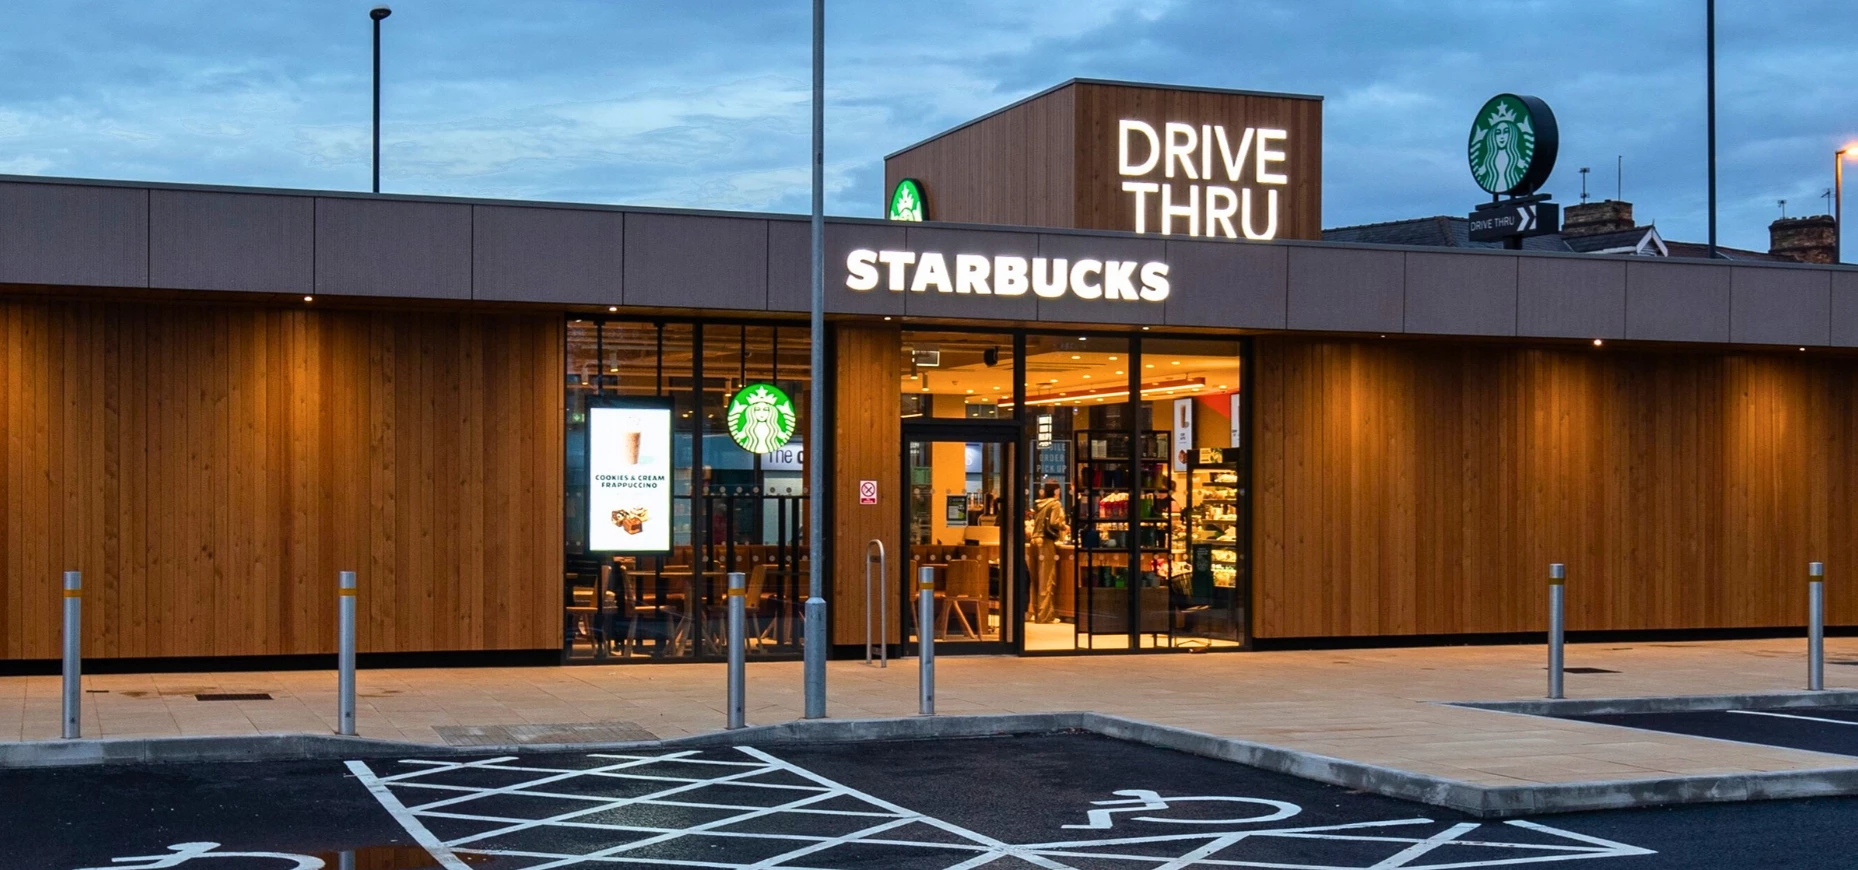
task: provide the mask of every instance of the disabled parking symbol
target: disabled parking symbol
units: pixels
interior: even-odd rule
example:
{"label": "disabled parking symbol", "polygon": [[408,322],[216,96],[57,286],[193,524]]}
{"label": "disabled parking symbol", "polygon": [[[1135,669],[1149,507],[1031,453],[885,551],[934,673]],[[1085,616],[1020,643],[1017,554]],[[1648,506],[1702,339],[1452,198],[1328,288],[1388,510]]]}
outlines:
{"label": "disabled parking symbol", "polygon": [[1170,818],[1152,815],[1132,816],[1128,821],[1168,824],[1207,825],[1224,825],[1269,822],[1289,818],[1301,812],[1301,807],[1291,803],[1267,799],[1227,796],[1161,796],[1158,792],[1142,789],[1129,789],[1112,792],[1122,799],[1092,801],[1093,806],[1106,808],[1087,810],[1088,823],[1079,825],[1064,825],[1065,830],[1101,830],[1113,828],[1118,814],[1166,812],[1176,804],[1193,803],[1226,803],[1248,805],[1264,809],[1261,813],[1236,817],[1216,818]]}

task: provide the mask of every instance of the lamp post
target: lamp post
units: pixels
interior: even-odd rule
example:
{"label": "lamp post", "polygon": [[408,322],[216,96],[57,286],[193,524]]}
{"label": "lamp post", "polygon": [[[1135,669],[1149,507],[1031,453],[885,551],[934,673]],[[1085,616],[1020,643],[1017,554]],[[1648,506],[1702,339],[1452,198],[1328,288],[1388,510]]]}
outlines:
{"label": "lamp post", "polygon": [[1849,145],[1835,153],[1834,219],[1835,223],[1835,263],[1843,263],[1842,250],[1842,169],[1845,159],[1849,157],[1858,157],[1858,144]]}
{"label": "lamp post", "polygon": [[824,0],[814,0],[812,7],[811,204],[810,227],[811,268],[810,285],[810,368],[812,381],[809,387],[810,442],[813,456],[808,464],[808,550],[810,555],[809,594],[804,607],[803,676],[804,718],[817,719],[826,716],[826,603],[823,598],[824,538],[824,503],[828,497],[823,467],[826,422],[824,418],[825,348],[824,290],[823,155],[824,119]]}
{"label": "lamp post", "polygon": [[380,69],[381,21],[391,15],[391,9],[384,5],[371,9],[369,15],[373,23],[373,101],[372,120],[373,134],[372,157],[372,192],[380,193]]}

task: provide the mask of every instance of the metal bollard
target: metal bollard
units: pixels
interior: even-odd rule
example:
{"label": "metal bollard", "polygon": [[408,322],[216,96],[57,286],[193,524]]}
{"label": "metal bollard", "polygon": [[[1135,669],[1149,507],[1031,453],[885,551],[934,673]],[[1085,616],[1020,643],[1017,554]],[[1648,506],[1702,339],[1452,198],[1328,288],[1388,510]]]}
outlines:
{"label": "metal bollard", "polygon": [[920,673],[920,714],[925,715],[934,715],[934,576],[932,567],[924,566],[919,570],[919,605],[918,622]]}
{"label": "metal bollard", "polygon": [[[865,566],[865,665],[871,665],[872,659],[871,599],[876,595],[878,606],[878,659],[880,668],[887,668],[888,638],[887,590],[888,580],[886,550],[881,540],[873,539],[867,543]],[[880,585],[885,588],[874,591],[872,580],[871,564],[875,561],[878,566],[878,577],[882,578]]]}
{"label": "metal bollard", "polygon": [[342,736],[356,736],[356,727],[356,573],[352,571],[340,571],[338,577],[338,734]]}
{"label": "metal bollard", "polygon": [[64,600],[63,651],[63,714],[62,737],[68,740],[81,737],[81,571],[66,571],[63,575]]}
{"label": "metal bollard", "polygon": [[745,728],[745,601],[746,593],[744,572],[732,572],[727,575],[728,665],[727,729]]}
{"label": "metal bollard", "polygon": [[1823,586],[1824,566],[1822,562],[1809,562],[1808,687],[1812,691],[1824,691],[1824,590]]}
{"label": "metal bollard", "polygon": [[1563,699],[1564,653],[1564,599],[1565,567],[1563,563],[1552,563],[1549,567],[1549,604],[1548,655],[1548,699]]}

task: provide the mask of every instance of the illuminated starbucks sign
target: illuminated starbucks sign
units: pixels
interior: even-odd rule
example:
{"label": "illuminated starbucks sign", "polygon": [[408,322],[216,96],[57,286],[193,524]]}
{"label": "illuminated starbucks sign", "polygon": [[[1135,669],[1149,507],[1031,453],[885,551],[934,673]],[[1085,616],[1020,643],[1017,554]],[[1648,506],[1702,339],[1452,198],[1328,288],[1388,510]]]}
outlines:
{"label": "illuminated starbucks sign", "polygon": [[1545,102],[1535,97],[1500,93],[1486,102],[1476,115],[1468,143],[1468,162],[1473,177],[1487,193],[1523,196],[1534,193],[1545,183],[1553,169],[1558,149],[1558,130],[1553,113]]}
{"label": "illuminated starbucks sign", "polygon": [[926,219],[926,206],[920,183],[916,179],[904,178],[896,185],[891,196],[887,211],[888,220],[899,221],[921,222]]}
{"label": "illuminated starbucks sign", "polygon": [[733,440],[747,451],[758,454],[766,454],[778,450],[792,438],[796,427],[796,410],[790,398],[775,385],[766,383],[750,383],[738,390],[729,402],[726,418],[727,428]]}

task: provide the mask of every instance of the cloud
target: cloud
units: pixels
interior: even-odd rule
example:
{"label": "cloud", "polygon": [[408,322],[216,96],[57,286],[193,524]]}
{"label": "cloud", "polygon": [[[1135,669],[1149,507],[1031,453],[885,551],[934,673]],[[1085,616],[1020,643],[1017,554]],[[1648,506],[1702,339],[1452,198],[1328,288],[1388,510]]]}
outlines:
{"label": "cloud", "polygon": [[[1088,76],[1325,95],[1325,222],[1331,225],[1464,211],[1480,197],[1463,164],[1464,139],[1474,107],[1499,90],[1538,94],[1558,109],[1563,137],[1561,164],[1548,186],[1564,203],[1579,197],[1579,166],[1591,166],[1590,190],[1612,194],[1614,157],[1624,155],[1624,192],[1672,238],[1702,239],[1706,217],[1701,9],[1687,0],[1525,2],[1280,0],[945,0],[937,3],[833,2],[828,23],[828,210],[870,216],[881,210],[882,155],[1068,78]],[[401,0],[384,26],[383,186],[391,191],[802,212],[809,202],[810,20],[804,3]],[[0,83],[0,172],[313,188],[363,188],[369,175],[370,1],[284,0],[227,10],[210,0],[40,4],[14,9],[0,43],[11,63]],[[1719,12],[1719,172],[1724,242],[1762,248],[1780,197],[1794,215],[1821,208],[1831,150],[1858,136],[1858,53],[1848,50],[1858,7],[1829,0],[1725,5]]]}

